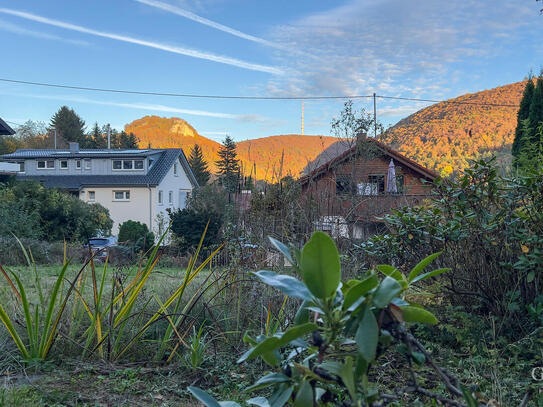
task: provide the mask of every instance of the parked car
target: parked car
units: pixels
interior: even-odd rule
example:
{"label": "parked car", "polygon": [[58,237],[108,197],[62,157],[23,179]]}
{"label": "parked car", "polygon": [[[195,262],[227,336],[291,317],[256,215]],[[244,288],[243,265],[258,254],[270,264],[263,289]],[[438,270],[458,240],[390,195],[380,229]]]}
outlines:
{"label": "parked car", "polygon": [[91,249],[95,254],[94,260],[105,261],[108,255],[108,248],[112,247],[117,246],[117,237],[94,237],[89,239],[87,247],[90,246]]}

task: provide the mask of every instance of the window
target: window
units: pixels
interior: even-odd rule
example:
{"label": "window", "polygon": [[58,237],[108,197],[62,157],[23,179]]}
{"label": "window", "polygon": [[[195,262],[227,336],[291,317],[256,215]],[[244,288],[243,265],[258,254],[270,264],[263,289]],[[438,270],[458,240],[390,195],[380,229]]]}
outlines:
{"label": "window", "polygon": [[337,175],[336,178],[336,194],[343,195],[353,194],[353,186],[352,177],[349,175]]}
{"label": "window", "polygon": [[68,161],[66,160],[61,160],[60,163],[60,168],[63,169],[68,169]]}
{"label": "window", "polygon": [[144,169],[144,161],[142,160],[112,160],[112,169],[115,170],[140,170]]}
{"label": "window", "polygon": [[163,204],[163,192],[164,191],[160,190],[158,192],[158,204]]}
{"label": "window", "polygon": [[114,201],[129,201],[130,199],[130,191],[124,190],[122,191],[113,191],[114,197]]}
{"label": "window", "polygon": [[76,169],[81,169],[81,160],[76,160],[75,163],[76,165]]}
{"label": "window", "polygon": [[173,174],[176,176],[178,176],[177,163],[174,163],[173,170]]}
{"label": "window", "polygon": [[169,204],[173,204],[173,191],[169,191],[168,196],[168,202]]}
{"label": "window", "polygon": [[55,161],[53,160],[41,160],[37,161],[37,168],[40,169],[54,169],[55,167]]}
{"label": "window", "polygon": [[23,161],[24,162],[20,162],[19,165],[20,166],[19,171],[20,173],[24,173],[25,171],[25,162]]}
{"label": "window", "polygon": [[385,189],[385,175],[369,175],[368,179],[370,184],[375,185],[377,186],[372,188],[377,188],[377,193],[380,194],[384,193]]}
{"label": "window", "polygon": [[88,201],[95,201],[95,191],[88,191]]}
{"label": "window", "polygon": [[92,160],[88,159],[83,160],[85,161],[85,168],[86,170],[90,170],[91,168],[91,161]]}

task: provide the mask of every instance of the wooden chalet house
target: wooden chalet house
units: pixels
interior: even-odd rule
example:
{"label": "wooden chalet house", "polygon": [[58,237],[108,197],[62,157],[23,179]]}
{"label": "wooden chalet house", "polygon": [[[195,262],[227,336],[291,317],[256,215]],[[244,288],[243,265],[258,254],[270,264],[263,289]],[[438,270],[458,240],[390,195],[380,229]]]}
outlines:
{"label": "wooden chalet house", "polygon": [[334,237],[364,239],[378,232],[382,222],[378,218],[390,213],[392,209],[421,204],[431,194],[431,182],[437,177],[435,173],[373,138],[361,137],[354,145],[322,165],[300,178],[303,204],[312,209],[317,215],[314,228],[328,232]]}

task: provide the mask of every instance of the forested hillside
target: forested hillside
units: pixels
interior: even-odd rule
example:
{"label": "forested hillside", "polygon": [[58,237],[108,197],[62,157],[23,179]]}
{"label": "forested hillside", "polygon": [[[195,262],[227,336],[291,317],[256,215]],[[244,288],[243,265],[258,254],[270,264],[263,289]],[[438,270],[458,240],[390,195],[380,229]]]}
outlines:
{"label": "forested hillside", "polygon": [[[244,141],[237,143],[237,150],[244,176],[252,175],[255,179],[264,179],[271,181],[287,175],[298,176],[306,165],[337,139],[333,137],[298,135],[291,134],[260,138]],[[132,132],[138,137],[140,147],[165,148],[182,147],[188,156],[194,144],[199,144],[212,172],[216,172],[215,162],[218,156],[219,143],[202,136],[188,123],[184,120],[179,118],[164,118],[156,116],[146,116],[125,125],[126,132]]]}
{"label": "forested hillside", "polygon": [[466,168],[469,160],[491,152],[497,153],[504,165],[510,162],[510,151],[516,124],[517,107],[479,105],[483,103],[497,105],[518,105],[526,82],[519,82],[462,96],[449,101],[463,103],[438,103],[423,109],[403,119],[385,133],[383,140],[406,155],[431,169],[435,169],[446,176],[456,170]]}

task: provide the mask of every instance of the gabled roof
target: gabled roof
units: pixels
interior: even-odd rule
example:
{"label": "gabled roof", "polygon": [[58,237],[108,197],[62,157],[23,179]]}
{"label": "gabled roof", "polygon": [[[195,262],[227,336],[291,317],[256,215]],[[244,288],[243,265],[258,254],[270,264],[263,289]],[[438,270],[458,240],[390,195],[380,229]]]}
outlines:
{"label": "gabled roof", "polygon": [[[432,181],[439,175],[433,171],[430,170],[389,147],[373,138],[365,138],[364,141],[373,143],[381,151],[392,158],[397,162],[409,168],[418,174],[423,178]],[[298,181],[303,185],[318,178],[322,175],[350,158],[358,152],[359,145],[357,143],[352,147],[317,168],[308,174],[303,176]]]}
{"label": "gabled roof", "polygon": [[[194,189],[199,186],[182,149],[166,149],[162,150],[144,150],[153,154],[160,153],[160,156],[146,174],[140,175],[43,175],[31,176],[20,174],[17,176],[17,180],[29,180],[41,182],[47,187],[75,190],[85,187],[110,186],[156,186],[162,181],[176,160],[180,160],[179,161]],[[19,156],[15,158],[41,158],[45,157],[42,155],[38,157]],[[6,159],[12,158],[13,154],[2,156]],[[64,158],[65,156],[54,156],[54,158]],[[37,151],[35,150],[25,150],[28,151]],[[51,155],[46,157],[53,158]],[[108,157],[113,156],[110,153]]]}
{"label": "gabled roof", "polygon": [[5,121],[0,118],[0,135],[11,135],[15,134],[15,132]]}

